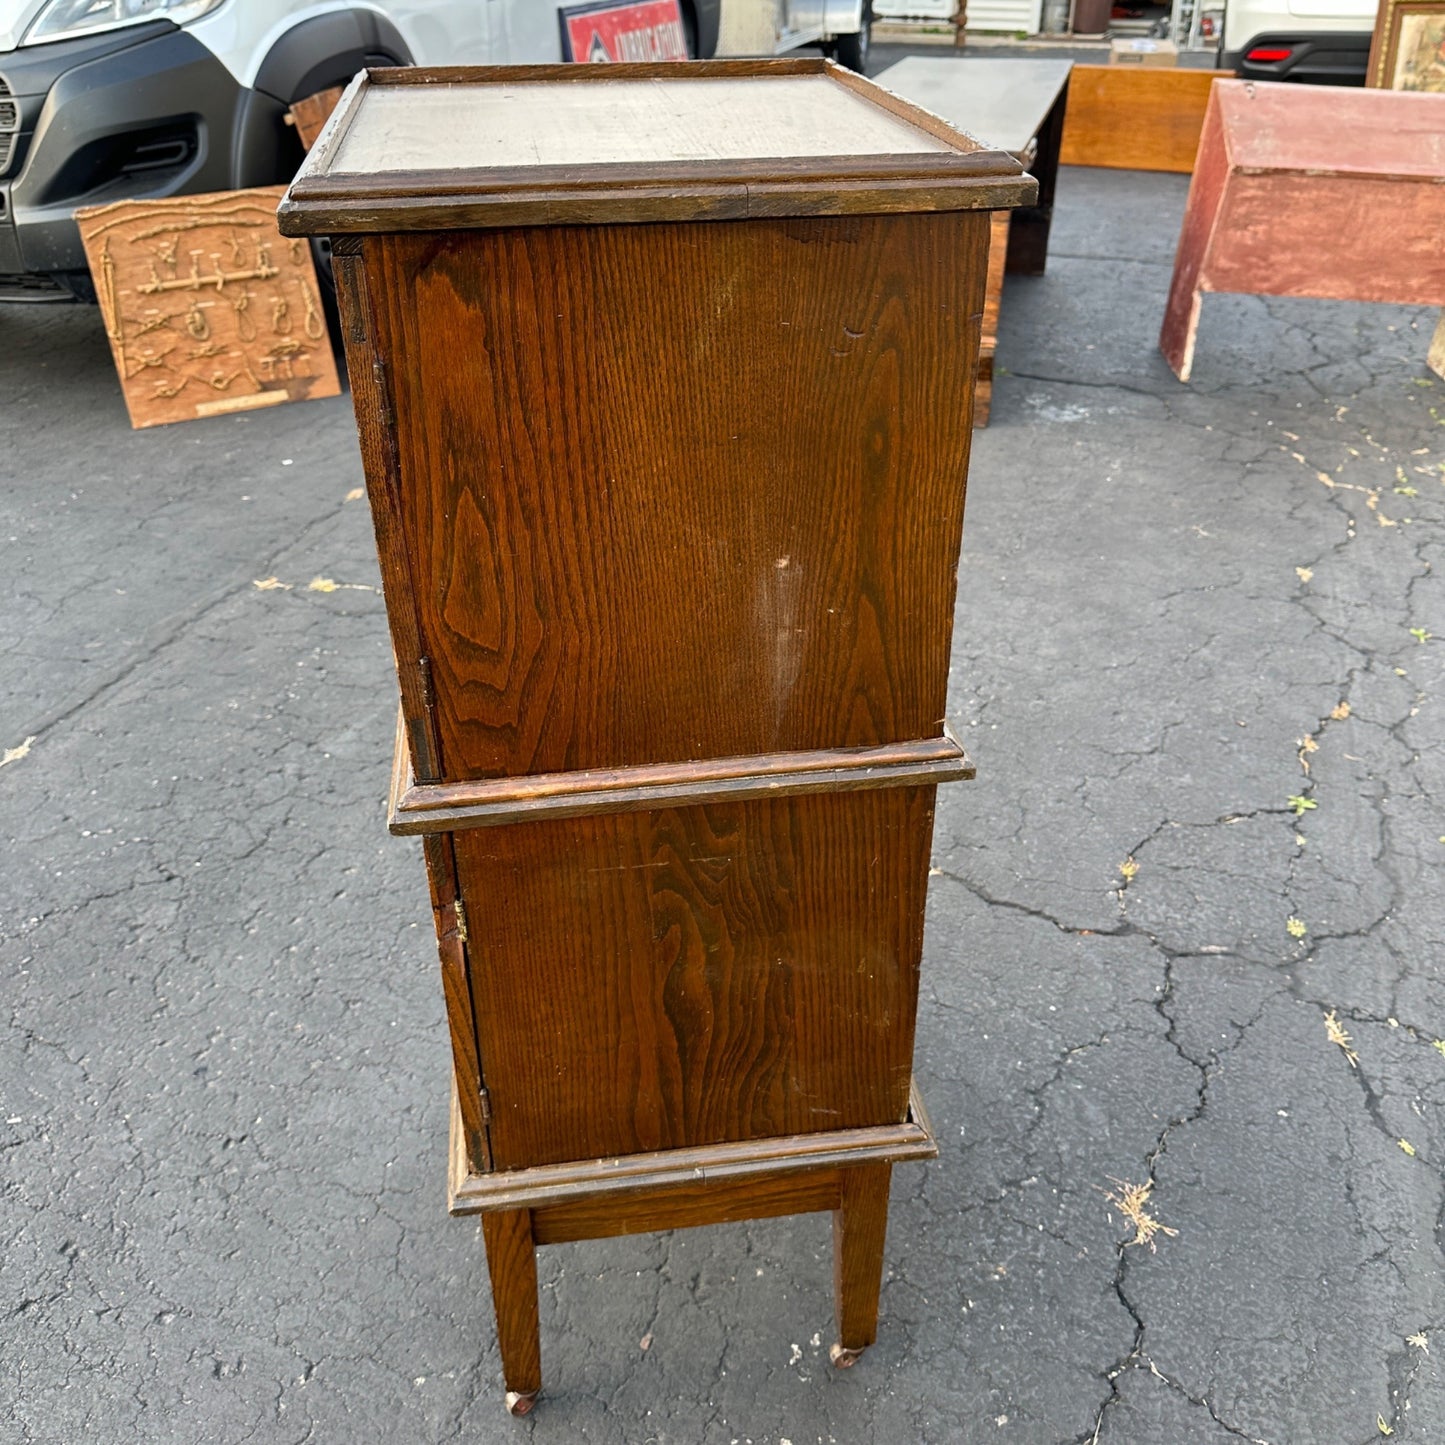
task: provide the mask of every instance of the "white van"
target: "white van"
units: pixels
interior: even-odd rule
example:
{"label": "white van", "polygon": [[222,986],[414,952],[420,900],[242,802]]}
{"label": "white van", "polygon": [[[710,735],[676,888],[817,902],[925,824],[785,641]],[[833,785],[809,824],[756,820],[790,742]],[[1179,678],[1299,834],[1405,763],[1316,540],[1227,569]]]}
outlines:
{"label": "white van", "polygon": [[[234,189],[289,181],[301,160],[299,140],[283,118],[293,102],[347,81],[363,66],[532,63],[574,58],[564,36],[593,34],[586,26],[638,41],[623,53],[676,53],[676,18],[656,0],[0,0],[0,300],[94,299],[73,211],[118,200]],[[717,52],[724,18],[735,35],[759,37],[751,54],[822,42],[860,69],[867,44],[866,0],[678,0],[686,52],[706,58]],[[564,30],[564,12],[580,12],[577,26]]]}

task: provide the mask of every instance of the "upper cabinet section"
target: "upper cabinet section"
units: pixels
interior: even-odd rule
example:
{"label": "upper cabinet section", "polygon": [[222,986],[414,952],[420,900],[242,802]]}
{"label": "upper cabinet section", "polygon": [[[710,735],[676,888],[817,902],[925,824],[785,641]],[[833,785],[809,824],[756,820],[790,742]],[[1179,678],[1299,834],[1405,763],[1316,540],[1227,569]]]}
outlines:
{"label": "upper cabinet section", "polygon": [[1030,203],[1035,187],[1018,162],[840,67],[823,60],[766,60],[633,65],[374,70],[357,76],[281,205],[281,230],[292,235],[413,230],[993,209]]}

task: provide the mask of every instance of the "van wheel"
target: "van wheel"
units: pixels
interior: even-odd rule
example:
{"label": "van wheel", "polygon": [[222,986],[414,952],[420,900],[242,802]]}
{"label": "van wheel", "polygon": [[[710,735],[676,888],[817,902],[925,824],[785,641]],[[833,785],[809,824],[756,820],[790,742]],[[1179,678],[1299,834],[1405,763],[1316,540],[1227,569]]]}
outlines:
{"label": "van wheel", "polygon": [[329,236],[312,236],[309,241],[318,284],[319,297],[333,349],[341,356],[340,339],[342,335],[332,259],[332,242]]}
{"label": "van wheel", "polygon": [[872,14],[871,4],[865,3],[862,9],[860,28],[857,32],[837,36],[833,45],[833,54],[838,63],[859,74],[865,74],[870,47]]}

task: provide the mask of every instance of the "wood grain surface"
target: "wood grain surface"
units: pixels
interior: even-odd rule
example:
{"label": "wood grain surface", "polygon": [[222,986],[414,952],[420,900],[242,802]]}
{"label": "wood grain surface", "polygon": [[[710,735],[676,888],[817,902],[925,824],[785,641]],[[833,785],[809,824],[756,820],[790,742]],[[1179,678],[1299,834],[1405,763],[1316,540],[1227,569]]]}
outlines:
{"label": "wood grain surface", "polygon": [[941,735],[983,283],[987,217],[982,212],[843,219],[537,230],[369,238],[365,244],[383,354],[406,357],[392,375],[401,476],[414,479],[404,503],[422,644],[434,670],[442,775],[446,781],[835,747],[872,746]]}
{"label": "wood grain surface", "polygon": [[470,977],[466,957],[463,920],[464,912],[459,915],[455,864],[451,834],[432,834],[423,839],[443,988],[453,1053],[456,1100],[467,1158],[483,1169],[491,1169],[491,1158],[479,1086],[481,1072]]}
{"label": "wood grain surface", "polygon": [[876,1342],[878,1310],[887,1223],[891,1167],[884,1163],[841,1170],[841,1199],[833,1217],[835,1300],[839,1337],[837,1345],[843,1352],[857,1352]]}
{"label": "wood grain surface", "polygon": [[333,265],[350,388],[357,421],[361,452],[400,693],[400,722],[406,736],[411,776],[418,782],[439,782],[438,746],[428,665],[418,620],[417,579],[411,574],[393,408],[385,359],[377,350],[371,299],[355,237],[341,237],[333,249]]}
{"label": "wood grain surface", "polygon": [[497,1170],[739,1140],[899,1123],[907,1116],[933,792],[930,788],[778,799],[479,830],[454,837],[462,895],[468,901],[469,949],[480,1046],[492,1106],[491,1150]]}
{"label": "wood grain surface", "polygon": [[1187,173],[1192,171],[1211,85],[1229,72],[1161,67],[1075,65],[1071,73],[1060,157],[1063,164]]}
{"label": "wood grain surface", "polygon": [[515,1210],[488,1214],[482,1221],[505,1382],[508,1390],[508,1407],[516,1414],[526,1413],[526,1409],[517,1409],[512,1396],[533,1397],[542,1387],[535,1245],[528,1210]]}
{"label": "wood grain surface", "polygon": [[539,1245],[763,1218],[795,1213],[830,1211],[838,1207],[843,1170],[833,1169],[731,1182],[714,1182],[679,1185],[632,1196],[597,1195],[533,1210],[534,1237]]}
{"label": "wood grain surface", "polygon": [[990,212],[990,233],[986,275],[986,288],[974,400],[974,426],[987,427],[990,414],[998,329],[1005,275],[1005,265],[1010,239],[1010,211]]}

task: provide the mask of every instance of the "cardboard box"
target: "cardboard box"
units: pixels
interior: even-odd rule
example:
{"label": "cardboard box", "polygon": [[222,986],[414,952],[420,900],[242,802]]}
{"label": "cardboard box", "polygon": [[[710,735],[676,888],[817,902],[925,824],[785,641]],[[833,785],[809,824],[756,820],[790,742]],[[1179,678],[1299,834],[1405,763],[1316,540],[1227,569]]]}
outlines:
{"label": "cardboard box", "polygon": [[1112,39],[1110,50],[1110,63],[1152,66],[1176,66],[1178,61],[1178,48],[1171,40],[1131,37]]}

